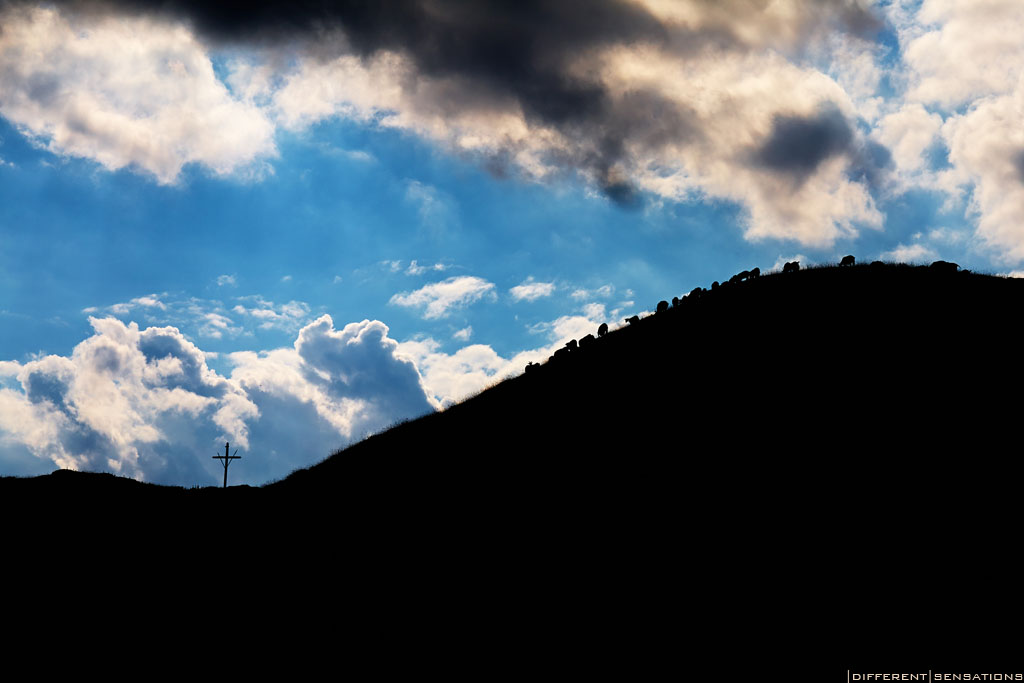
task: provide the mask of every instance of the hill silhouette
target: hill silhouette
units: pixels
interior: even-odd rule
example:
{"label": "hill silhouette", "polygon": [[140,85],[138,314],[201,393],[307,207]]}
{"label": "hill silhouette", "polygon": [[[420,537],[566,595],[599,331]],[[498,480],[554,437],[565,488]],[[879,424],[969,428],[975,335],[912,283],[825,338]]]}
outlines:
{"label": "hill silhouette", "polygon": [[[937,267],[877,264],[812,268],[751,278],[689,295],[679,303],[564,354],[444,411],[400,424],[264,487],[182,489],[131,482],[111,475],[61,472],[41,477],[0,479],[4,515],[26,534],[37,533],[39,519],[124,520],[159,546],[186,544],[275,566],[286,557],[302,557],[302,566],[358,569],[358,585],[390,585],[388,603],[439,614],[456,604],[461,615],[507,613],[509,625],[558,605],[572,623],[592,623],[637,647],[671,648],[680,623],[702,623],[703,673],[711,658],[744,656],[755,662],[817,661],[837,668],[820,680],[841,680],[851,653],[898,654],[913,646],[999,642],[991,605],[1005,603],[1003,577],[1014,568],[997,559],[1016,530],[1021,362],[1017,314],[1024,299],[1024,281]],[[552,623],[532,623],[548,644],[558,635]],[[466,595],[479,595],[488,607],[467,607]],[[623,631],[623,620],[644,620]]]}
{"label": "hill silhouette", "polygon": [[[651,464],[674,454],[695,468],[724,454],[751,456],[778,448],[787,458],[853,451],[925,451],[931,447],[1001,450],[1012,434],[990,427],[1014,422],[1015,406],[1000,395],[1000,387],[1012,388],[1018,376],[1016,316],[1024,288],[1020,280],[917,266],[881,264],[803,269],[725,285],[683,298],[680,305],[647,317],[497,385],[445,411],[394,426],[287,478],[258,488],[235,487],[227,494],[260,497],[300,495],[301,490],[325,488],[360,496],[376,486],[422,488],[429,480],[443,489],[479,477],[497,482],[530,481],[534,487],[565,477],[600,478],[611,474],[642,476],[640,466],[622,472],[622,459]],[[72,496],[72,488],[124,489],[125,495],[137,495],[205,497],[205,490],[141,485],[115,477],[60,472],[52,476],[2,479],[6,491],[53,489]]]}

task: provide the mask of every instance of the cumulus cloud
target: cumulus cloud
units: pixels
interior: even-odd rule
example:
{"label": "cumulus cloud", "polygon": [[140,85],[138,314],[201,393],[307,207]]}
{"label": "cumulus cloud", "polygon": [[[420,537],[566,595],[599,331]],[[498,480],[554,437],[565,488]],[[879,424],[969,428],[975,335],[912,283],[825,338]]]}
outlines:
{"label": "cumulus cloud", "polygon": [[907,175],[921,171],[926,165],[927,161],[925,153],[937,141],[943,123],[942,118],[936,113],[928,112],[921,103],[910,103],[881,119],[876,128],[876,137],[891,151],[893,159],[898,169]]}
{"label": "cumulus cloud", "polygon": [[900,245],[892,250],[882,253],[881,258],[885,260],[908,263],[915,263],[930,262],[938,259],[938,254],[931,248],[926,245],[919,243],[908,245]]}
{"label": "cumulus cloud", "polygon": [[551,296],[553,294],[555,287],[554,283],[548,282],[537,282],[531,277],[521,284],[511,288],[509,292],[513,299],[517,301],[534,301],[540,298]]}
{"label": "cumulus cloud", "polygon": [[959,184],[971,186],[969,210],[977,216],[977,235],[993,249],[998,260],[1005,262],[1018,262],[1024,260],[1024,129],[1020,124],[1022,107],[1024,103],[1024,86],[1010,95],[987,98],[965,114],[952,117],[945,124],[944,131],[949,149],[949,159],[954,166]]}
{"label": "cumulus cloud", "polygon": [[232,312],[255,323],[261,329],[275,329],[291,332],[295,331],[309,318],[310,308],[307,303],[293,300],[283,304],[277,304],[258,295],[253,295],[236,298],[239,303],[232,308]]}
{"label": "cumulus cloud", "polygon": [[143,170],[165,185],[176,181],[185,164],[198,164],[218,175],[237,174],[276,154],[273,138],[273,124],[262,110],[234,99],[215,74],[206,50],[183,25],[162,23],[145,17],[127,18],[81,16],[43,7],[6,9],[1,6],[3,30],[0,34],[0,113],[30,137],[56,154],[91,159],[111,170],[129,167]]}
{"label": "cumulus cloud", "polygon": [[[221,477],[211,457],[228,441],[242,450],[243,462],[231,471],[232,482],[260,484],[320,460],[335,450],[390,425],[460,401],[511,375],[520,374],[528,362],[542,362],[570,339],[593,333],[608,317],[604,303],[589,302],[574,313],[530,328],[541,339],[536,346],[504,357],[486,344],[467,344],[449,354],[433,339],[421,338],[399,343],[381,321],[364,320],[337,327],[327,314],[303,324],[290,347],[219,354],[204,351],[175,326],[143,327],[111,317],[91,317],[93,334],[76,346],[69,357],[51,355],[26,362],[0,361],[0,459],[16,461],[19,471],[39,471],[25,464],[26,456],[53,467],[108,471],[159,483],[189,485],[216,483]],[[450,292],[428,289],[419,305],[447,307],[490,293],[494,285],[478,280]],[[139,297],[133,311],[156,310],[155,301],[164,302],[168,316],[179,310],[179,302],[164,295]],[[251,319],[260,311],[281,315],[260,297],[248,297],[235,316]],[[468,326],[453,333],[454,341],[468,342],[474,331]],[[213,357],[230,370],[225,377],[207,364]]]}
{"label": "cumulus cloud", "polygon": [[948,108],[995,93],[1004,93],[1017,89],[1024,56],[1024,45],[1016,38],[1024,25],[1024,7],[1013,0],[986,0],[982,2],[956,2],[949,0],[925,0],[914,15],[905,15],[898,25],[905,43],[903,59],[910,69],[908,101],[933,102]]}
{"label": "cumulus cloud", "polygon": [[133,477],[161,481],[212,483],[212,478],[200,457],[212,442],[199,443],[190,428],[179,434],[176,425],[207,420],[207,435],[215,440],[230,439],[245,448],[248,434],[243,420],[257,410],[235,388],[207,368],[204,355],[174,328],[149,328],[143,331],[112,318],[90,318],[95,334],[75,347],[71,357],[49,356],[20,365],[17,377],[21,389],[0,389],[5,409],[0,412],[0,429],[6,440],[22,444],[37,457],[66,468],[110,471]]}
{"label": "cumulus cloud", "polygon": [[1024,165],[1024,136],[1020,124],[1024,92],[1024,46],[1016,37],[1024,28],[1024,7],[1012,0],[989,0],[975,3],[927,0],[915,8],[897,8],[890,13],[903,41],[904,78],[907,82],[906,103],[881,131],[882,136],[892,135],[897,163],[921,166],[920,155],[930,136],[938,133],[948,152],[949,167],[928,177],[928,185],[949,194],[954,201],[966,196],[968,215],[976,220],[978,239],[990,249],[998,261],[1009,263],[1024,261]]}
{"label": "cumulus cloud", "polygon": [[440,282],[429,284],[412,292],[402,292],[391,297],[390,303],[399,306],[424,309],[423,314],[424,319],[435,319],[447,316],[454,309],[467,306],[485,297],[494,298],[494,284],[476,276],[459,276],[449,278]]}
{"label": "cumulus cloud", "polygon": [[400,420],[429,412],[436,405],[426,396],[417,368],[388,335],[388,327],[377,321],[361,321],[335,331],[330,316],[323,316],[301,329],[292,348],[231,354],[232,374],[225,378],[207,366],[207,355],[173,327],[151,327],[146,329],[111,318],[90,318],[95,334],[77,345],[70,357],[48,356],[22,364],[6,361],[0,367],[0,376],[16,381],[0,383],[0,450],[23,449],[56,467],[109,471],[154,482],[187,485],[215,483],[218,479],[211,457],[225,440],[243,449],[243,466],[232,470],[232,480],[262,483],[318,461],[349,442]]}
{"label": "cumulus cloud", "polygon": [[[482,344],[468,345],[451,354],[441,352],[441,344],[430,338],[423,340],[403,342],[400,346],[402,354],[414,361],[422,374],[427,393],[442,407],[447,407],[468,397],[507,377],[521,372],[527,361],[518,366],[518,358],[508,359],[502,357],[490,346]],[[536,353],[534,360],[540,360],[543,353]]]}
{"label": "cumulus cloud", "polygon": [[419,414],[430,410],[431,406],[424,397],[419,375],[414,364],[396,355],[398,343],[388,337],[388,327],[381,322],[364,320],[360,323],[350,323],[341,330],[334,330],[331,317],[325,314],[301,330],[293,348],[304,363],[309,381],[322,387],[325,395],[338,399],[361,401],[363,413],[373,412],[377,422],[399,415]]}
{"label": "cumulus cloud", "polygon": [[555,320],[533,326],[530,331],[546,339],[540,346],[518,352],[509,357],[503,357],[487,344],[473,344],[465,346],[452,353],[444,352],[440,343],[430,338],[406,341],[399,344],[401,354],[414,361],[422,376],[423,385],[428,395],[441,407],[446,407],[463,400],[506,378],[522,373],[527,363],[544,361],[571,339],[577,339],[589,334],[594,334],[601,323],[606,322],[603,305],[585,306],[581,313],[559,317]]}

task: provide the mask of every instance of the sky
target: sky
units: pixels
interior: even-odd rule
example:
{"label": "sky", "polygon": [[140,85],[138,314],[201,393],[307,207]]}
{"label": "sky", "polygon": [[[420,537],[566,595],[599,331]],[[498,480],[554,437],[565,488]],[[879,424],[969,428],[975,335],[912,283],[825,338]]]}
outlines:
{"label": "sky", "polygon": [[217,485],[225,441],[243,457],[230,468],[230,483],[264,485],[386,427],[470,397],[581,336],[745,269],[835,263],[843,256],[915,263],[949,260],[978,272],[1019,276],[1024,260],[1024,7],[1018,0],[648,0],[292,2],[237,3],[121,0],[0,1],[0,474],[28,476],[65,468],[107,471],[151,482],[188,486]]}

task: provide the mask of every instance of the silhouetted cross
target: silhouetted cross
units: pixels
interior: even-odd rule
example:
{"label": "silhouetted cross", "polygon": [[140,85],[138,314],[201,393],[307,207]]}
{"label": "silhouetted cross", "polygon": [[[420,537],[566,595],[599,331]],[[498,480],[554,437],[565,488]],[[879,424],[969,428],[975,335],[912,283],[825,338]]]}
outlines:
{"label": "silhouetted cross", "polygon": [[[215,459],[219,459],[223,460],[224,468],[224,486],[226,489],[227,483],[227,477],[228,467],[231,459],[241,459],[241,456],[232,455],[228,455],[229,451],[229,442],[225,444],[225,454],[222,456],[211,456]],[[235,452],[237,454],[237,448]]]}

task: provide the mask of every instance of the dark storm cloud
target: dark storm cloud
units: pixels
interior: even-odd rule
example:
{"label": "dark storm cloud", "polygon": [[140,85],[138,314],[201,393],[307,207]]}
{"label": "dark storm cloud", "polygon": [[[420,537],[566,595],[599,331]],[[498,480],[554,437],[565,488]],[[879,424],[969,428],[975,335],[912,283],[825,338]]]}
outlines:
{"label": "dark storm cloud", "polygon": [[[201,33],[216,40],[247,43],[310,40],[317,43],[316,49],[325,49],[322,40],[338,42],[335,49],[367,57],[384,50],[408,55],[425,76],[466,78],[495,97],[515,97],[528,115],[553,124],[599,115],[607,100],[602,88],[579,80],[566,73],[569,62],[590,49],[604,45],[667,41],[669,33],[661,23],[643,8],[618,0],[454,0],[377,0],[266,2],[179,0],[71,0],[56,4],[84,13],[121,12],[159,15],[187,20]],[[344,41],[331,33],[341,30]]]}
{"label": "dark storm cloud", "polygon": [[[755,0],[694,0],[727,20],[701,29],[666,24],[639,5],[621,0],[299,0],[286,2],[183,0],[69,0],[55,4],[79,12],[112,12],[155,15],[186,20],[208,39],[232,43],[304,45],[309,54],[328,57],[350,52],[366,58],[387,50],[408,57],[419,74],[451,83],[434,107],[456,111],[506,109],[514,102],[530,123],[553,128],[575,144],[573,153],[557,162],[590,175],[612,200],[625,205],[635,204],[636,191],[627,180],[615,177],[614,167],[630,150],[647,151],[669,143],[683,143],[698,134],[689,111],[651,92],[639,91],[613,98],[602,84],[572,70],[592,50],[614,45],[652,44],[683,57],[710,44],[742,50],[742,41],[729,30],[729,14],[746,17],[764,10],[769,3]],[[866,9],[843,0],[821,0],[803,5],[798,25],[806,33],[825,23],[857,32],[873,31],[879,23]],[[818,146],[788,152],[781,147],[790,141],[799,144],[801,121],[785,122],[763,152],[763,162],[796,173],[816,167]],[[829,121],[809,123],[809,132],[832,140],[837,131],[828,130]],[[503,174],[508,167],[490,157],[483,164]],[[0,6],[26,4],[23,0],[0,0]]]}
{"label": "dark storm cloud", "polygon": [[791,175],[796,181],[801,182],[814,172],[823,161],[833,156],[851,151],[855,136],[844,115],[837,109],[829,107],[810,117],[780,115],[775,117],[770,137],[753,154],[754,161],[763,167]]}

